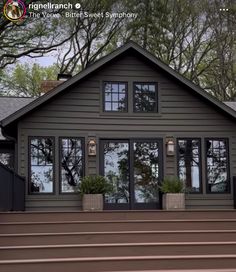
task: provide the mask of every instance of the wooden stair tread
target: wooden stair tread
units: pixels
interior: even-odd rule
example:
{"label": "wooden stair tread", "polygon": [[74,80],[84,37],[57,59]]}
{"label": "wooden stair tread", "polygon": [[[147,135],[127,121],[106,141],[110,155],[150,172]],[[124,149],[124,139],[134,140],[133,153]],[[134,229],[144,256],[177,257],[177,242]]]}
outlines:
{"label": "wooden stair tread", "polygon": [[170,255],[162,256],[125,256],[103,257],[90,257],[68,258],[54,258],[34,259],[12,260],[0,260],[0,264],[21,263],[34,263],[55,262],[84,262],[103,261],[107,261],[138,260],[170,260],[179,259],[183,260],[194,259],[217,259],[221,258],[228,259],[236,259],[236,254],[217,254],[213,255],[176,255],[168,256]]}
{"label": "wooden stair tread", "polygon": [[64,221],[35,221],[29,222],[31,221],[25,222],[17,222],[19,221],[11,222],[0,222],[0,226],[3,225],[31,225],[50,224],[54,225],[57,224],[88,224],[92,223],[96,224],[113,223],[111,224],[124,223],[168,223],[197,222],[236,222],[236,219],[172,219],[158,220],[160,219],[152,220],[138,220],[135,219],[131,220],[102,220],[100,221],[86,220]]}
{"label": "wooden stair tread", "polygon": [[214,230],[214,229],[210,230],[205,229],[201,230],[169,230],[151,231],[147,230],[141,231],[102,231],[98,232],[94,231],[88,232],[58,232],[32,233],[12,233],[0,234],[0,237],[6,237],[27,236],[51,236],[66,235],[70,236],[75,235],[95,235],[99,234],[100,235],[121,234],[173,234],[179,234],[188,233],[192,234],[197,233],[236,233],[236,230],[231,229],[221,230],[223,229],[218,230]]}
{"label": "wooden stair tread", "polygon": [[190,245],[194,246],[199,245],[199,246],[210,245],[236,245],[236,242],[229,241],[227,242],[163,242],[143,243],[115,243],[95,244],[68,244],[48,245],[39,245],[19,246],[0,246],[0,250],[3,249],[34,249],[53,248],[75,248],[96,247],[122,247],[147,246],[181,246]]}

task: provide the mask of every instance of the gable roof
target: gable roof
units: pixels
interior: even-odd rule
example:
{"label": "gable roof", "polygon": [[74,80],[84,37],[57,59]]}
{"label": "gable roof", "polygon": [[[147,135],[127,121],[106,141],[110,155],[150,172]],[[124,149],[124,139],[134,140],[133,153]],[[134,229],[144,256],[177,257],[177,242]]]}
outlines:
{"label": "gable roof", "polygon": [[153,55],[132,41],[117,49],[108,55],[102,58],[86,68],[78,74],[57,87],[51,91],[38,98],[16,112],[7,117],[0,123],[2,127],[4,127],[19,119],[31,111],[35,109],[63,91],[84,78],[104,65],[111,61],[125,52],[130,49],[134,50],[140,54],[152,63],[163,70],[169,74],[174,78],[189,88],[195,93],[217,108],[231,117],[236,118],[236,113],[234,110],[218,100],[214,97],[178,73],[170,67],[158,59]]}
{"label": "gable roof", "polygon": [[[14,113],[23,107],[27,105],[32,102],[36,98],[20,97],[12,97],[0,96],[0,121],[12,114]],[[1,129],[0,131],[0,140],[4,140],[5,138],[1,133]]]}

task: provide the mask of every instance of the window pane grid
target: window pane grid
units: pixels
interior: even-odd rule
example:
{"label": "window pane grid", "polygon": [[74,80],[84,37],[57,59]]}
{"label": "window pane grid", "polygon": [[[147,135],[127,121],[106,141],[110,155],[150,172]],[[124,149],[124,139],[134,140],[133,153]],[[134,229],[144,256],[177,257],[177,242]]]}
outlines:
{"label": "window pane grid", "polygon": [[121,83],[105,83],[104,86],[105,101],[104,110],[107,111],[127,111],[127,84]]}
{"label": "window pane grid", "polygon": [[144,83],[135,83],[134,86],[134,110],[137,112],[156,112],[157,110],[157,93],[156,84]]}

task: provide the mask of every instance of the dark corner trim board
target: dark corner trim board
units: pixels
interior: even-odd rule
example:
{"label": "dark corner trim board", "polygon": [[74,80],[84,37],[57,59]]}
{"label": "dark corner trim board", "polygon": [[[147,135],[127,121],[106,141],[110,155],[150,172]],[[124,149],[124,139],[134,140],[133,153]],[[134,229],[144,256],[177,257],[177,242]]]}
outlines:
{"label": "dark corner trim board", "polygon": [[234,209],[236,209],[236,176],[233,176],[233,195],[234,205]]}

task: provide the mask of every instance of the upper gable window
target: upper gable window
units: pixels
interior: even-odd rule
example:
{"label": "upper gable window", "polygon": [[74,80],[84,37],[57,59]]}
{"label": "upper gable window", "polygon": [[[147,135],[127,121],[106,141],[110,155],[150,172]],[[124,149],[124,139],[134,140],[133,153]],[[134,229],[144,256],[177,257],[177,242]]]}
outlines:
{"label": "upper gable window", "polygon": [[104,96],[104,111],[107,112],[127,112],[127,83],[121,82],[104,82],[103,90]]}
{"label": "upper gable window", "polygon": [[136,82],[135,84],[134,82],[134,112],[152,112],[154,113],[158,111],[157,100],[158,102],[157,85],[158,84],[152,83],[140,83]]}

